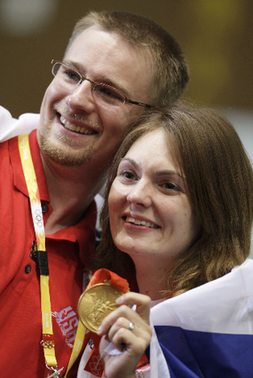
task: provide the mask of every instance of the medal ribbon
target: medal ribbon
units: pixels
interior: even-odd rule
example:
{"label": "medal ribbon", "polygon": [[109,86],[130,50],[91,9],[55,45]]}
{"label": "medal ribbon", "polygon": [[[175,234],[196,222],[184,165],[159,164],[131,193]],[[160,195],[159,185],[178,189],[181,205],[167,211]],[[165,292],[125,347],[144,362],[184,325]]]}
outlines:
{"label": "medal ribbon", "polygon": [[[45,242],[45,232],[39,191],[37,183],[36,176],[32,160],[29,143],[29,139],[28,135],[20,135],[18,138],[19,151],[24,175],[28,191],[34,228],[37,247],[36,256],[36,260],[39,271],[40,279],[41,306],[42,324],[42,339],[41,344],[43,347],[45,361],[47,368],[54,372],[50,377],[53,376],[60,377],[59,373],[62,369],[58,370],[57,362],[55,352],[55,347],[53,334],[52,317],[49,284],[49,277],[48,260]],[[77,334],[65,377],[67,376],[67,373],[73,364],[81,349],[85,333],[81,323],[79,320],[78,325]]]}
{"label": "medal ribbon", "polygon": [[127,280],[126,280],[115,273],[107,269],[103,268],[101,268],[94,272],[91,278],[86,290],[87,290],[91,287],[97,284],[104,283],[110,283],[110,286],[123,294],[129,291],[129,286]]}

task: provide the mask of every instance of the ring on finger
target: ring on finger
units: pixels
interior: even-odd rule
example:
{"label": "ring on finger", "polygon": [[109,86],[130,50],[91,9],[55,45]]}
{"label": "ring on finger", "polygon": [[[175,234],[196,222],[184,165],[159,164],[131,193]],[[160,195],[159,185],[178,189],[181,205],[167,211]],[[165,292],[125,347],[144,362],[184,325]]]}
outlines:
{"label": "ring on finger", "polygon": [[135,327],[133,322],[130,321],[128,325],[128,330],[133,331]]}

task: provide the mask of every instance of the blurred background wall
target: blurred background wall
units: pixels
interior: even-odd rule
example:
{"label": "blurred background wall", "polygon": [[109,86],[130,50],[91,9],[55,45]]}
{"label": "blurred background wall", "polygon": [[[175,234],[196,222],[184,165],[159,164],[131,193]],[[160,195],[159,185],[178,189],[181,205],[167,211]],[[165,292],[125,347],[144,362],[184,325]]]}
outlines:
{"label": "blurred background wall", "polygon": [[15,117],[24,112],[38,112],[43,94],[46,87],[51,79],[50,68],[50,62],[52,58],[61,58],[66,44],[75,22],[89,10],[99,10],[108,9],[132,11],[152,18],[173,34],[183,48],[190,68],[191,80],[185,93],[185,97],[199,103],[219,108],[232,122],[236,128],[253,162],[253,18],[253,0],[130,0],[126,1],[112,0],[0,0],[0,104],[8,108]]}

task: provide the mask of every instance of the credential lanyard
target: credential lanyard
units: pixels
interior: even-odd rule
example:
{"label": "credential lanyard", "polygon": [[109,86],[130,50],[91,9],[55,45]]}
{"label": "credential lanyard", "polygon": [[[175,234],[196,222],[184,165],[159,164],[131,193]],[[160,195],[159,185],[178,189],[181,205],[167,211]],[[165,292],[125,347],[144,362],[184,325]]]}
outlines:
{"label": "credential lanyard", "polygon": [[[53,373],[48,377],[61,377],[60,372],[64,368],[58,369],[58,367],[55,352],[55,348],[53,332],[51,304],[49,286],[49,280],[48,257],[45,244],[45,234],[42,210],[40,200],[40,196],[30,150],[28,135],[20,135],[18,138],[19,151],[24,175],[29,195],[32,216],[37,246],[36,256],[37,264],[39,270],[40,280],[41,309],[42,321],[42,338],[41,345],[43,346],[45,362],[47,367]],[[79,321],[75,340],[71,355],[66,372],[65,377],[78,356],[82,347],[85,333],[85,329]]]}

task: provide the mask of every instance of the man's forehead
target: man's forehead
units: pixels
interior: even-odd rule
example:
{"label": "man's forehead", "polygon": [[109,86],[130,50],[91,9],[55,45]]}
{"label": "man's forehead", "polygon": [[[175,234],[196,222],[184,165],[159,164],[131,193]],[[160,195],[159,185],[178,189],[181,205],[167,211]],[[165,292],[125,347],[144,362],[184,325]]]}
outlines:
{"label": "man's forehead", "polygon": [[78,32],[75,36],[71,38],[68,46],[65,52],[65,55],[68,54],[79,41],[81,41],[82,46],[81,48],[85,49],[87,44],[91,43],[94,45],[100,45],[102,41],[106,40],[110,41],[111,46],[114,47],[114,45],[119,44],[129,44],[129,48],[131,46],[130,45],[127,40],[120,36],[117,32],[111,31],[106,30],[101,27],[97,25],[94,25],[89,27]]}
{"label": "man's forehead", "polygon": [[109,32],[97,27],[90,27],[77,35],[67,50],[64,59],[74,63],[82,70],[81,74],[87,74],[92,80],[108,79],[108,82],[116,83],[120,87],[127,93],[138,96],[143,101],[143,89],[147,92],[150,88],[151,78],[153,75],[152,59],[150,59],[150,53],[145,49],[138,49],[120,36],[114,32]]}

